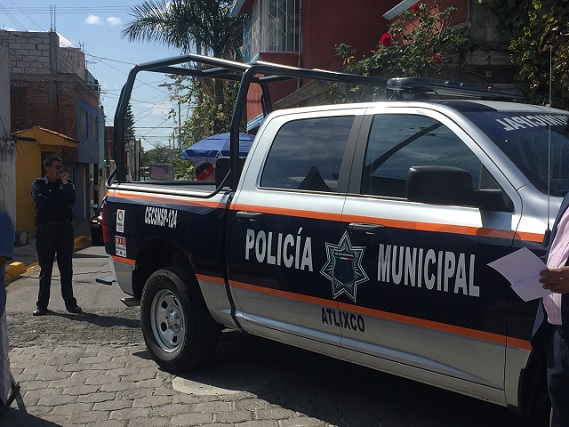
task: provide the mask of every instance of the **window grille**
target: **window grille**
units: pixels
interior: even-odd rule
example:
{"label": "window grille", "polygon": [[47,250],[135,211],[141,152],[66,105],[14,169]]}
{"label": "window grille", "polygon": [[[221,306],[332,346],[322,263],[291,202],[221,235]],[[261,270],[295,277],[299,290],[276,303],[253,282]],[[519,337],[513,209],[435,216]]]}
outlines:
{"label": "window grille", "polygon": [[299,0],[257,0],[253,5],[249,19],[244,28],[244,40],[245,46],[241,51],[247,55],[246,60],[250,60],[260,52],[289,52],[296,53],[300,52],[300,27]]}

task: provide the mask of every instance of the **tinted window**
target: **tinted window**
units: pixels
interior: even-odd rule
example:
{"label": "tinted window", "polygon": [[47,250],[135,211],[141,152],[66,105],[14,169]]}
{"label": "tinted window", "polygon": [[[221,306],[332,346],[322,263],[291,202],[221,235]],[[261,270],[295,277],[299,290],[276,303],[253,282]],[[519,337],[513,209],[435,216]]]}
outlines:
{"label": "tinted window", "polygon": [[472,174],[473,184],[473,190],[478,190],[482,179],[487,180],[486,176],[481,176],[483,172],[480,161],[460,139],[448,128],[438,121],[428,117],[416,115],[378,115],[374,118],[368,141],[362,178],[361,194],[376,195],[405,198],[405,192],[407,173],[412,166],[452,166],[461,168]]}
{"label": "tinted window", "polygon": [[299,120],[286,123],[279,131],[273,143],[263,170],[261,181],[261,187],[285,189],[296,189],[332,192],[336,191],[342,161],[349,134],[354,120],[354,116],[350,117],[331,117]]}
{"label": "tinted window", "polygon": [[[563,131],[568,119],[566,115],[552,114],[532,114],[516,112],[474,112],[465,114],[469,119],[481,128],[521,171],[537,189],[545,193],[550,186],[552,195],[563,196],[569,189],[569,142]],[[552,177],[549,183],[547,177]]]}

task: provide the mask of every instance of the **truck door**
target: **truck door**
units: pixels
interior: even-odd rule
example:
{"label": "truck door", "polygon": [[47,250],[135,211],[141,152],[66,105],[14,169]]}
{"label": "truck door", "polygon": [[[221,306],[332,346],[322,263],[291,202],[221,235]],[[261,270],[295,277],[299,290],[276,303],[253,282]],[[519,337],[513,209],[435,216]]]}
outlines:
{"label": "truck door", "polygon": [[[365,255],[361,265],[369,279],[358,286],[348,298],[344,294],[337,299],[340,311],[363,315],[365,323],[365,331],[342,329],[343,357],[389,371],[397,365],[396,372],[450,388],[464,387],[465,380],[503,394],[504,366],[507,329],[507,303],[514,295],[505,281],[496,280],[497,275],[485,264],[511,251],[515,227],[520,217],[513,212],[521,206],[512,188],[508,194],[492,175],[499,173],[482,151],[460,127],[439,113],[415,109],[411,111],[383,109],[368,116],[369,127],[361,141],[361,148],[354,161],[355,165],[343,215],[351,245],[365,248]],[[447,205],[411,202],[406,197],[407,173],[412,166],[454,166],[465,170],[472,176],[474,190],[490,189],[504,199],[504,210],[490,211],[469,206]],[[343,245],[330,237],[330,244]]]}
{"label": "truck door", "polygon": [[325,242],[340,240],[345,230],[340,218],[345,199],[345,191],[353,149],[346,148],[354,142],[361,119],[353,113],[334,113],[327,117],[319,117],[309,113],[295,116],[294,120],[285,115],[270,118],[256,138],[259,142],[247,159],[239,187],[229,212],[227,247],[228,275],[231,292],[236,304],[236,315],[242,327],[257,334],[306,348],[337,355],[340,338],[338,304],[332,297],[330,280],[319,273],[325,257]]}

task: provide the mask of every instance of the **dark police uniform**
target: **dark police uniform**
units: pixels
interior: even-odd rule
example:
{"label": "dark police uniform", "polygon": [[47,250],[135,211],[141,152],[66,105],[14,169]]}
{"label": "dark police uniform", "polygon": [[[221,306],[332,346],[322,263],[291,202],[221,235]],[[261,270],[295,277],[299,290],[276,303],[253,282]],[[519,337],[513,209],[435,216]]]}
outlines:
{"label": "dark police uniform", "polygon": [[40,267],[39,288],[37,306],[38,310],[46,310],[49,302],[52,270],[55,256],[57,252],[57,261],[61,279],[61,294],[68,309],[78,306],[73,294],[72,283],[72,260],[74,245],[74,231],[71,223],[73,216],[73,205],[75,201],[75,188],[72,180],[65,184],[60,180],[52,183],[45,177],[35,179],[32,185],[32,194],[36,209],[36,248]]}

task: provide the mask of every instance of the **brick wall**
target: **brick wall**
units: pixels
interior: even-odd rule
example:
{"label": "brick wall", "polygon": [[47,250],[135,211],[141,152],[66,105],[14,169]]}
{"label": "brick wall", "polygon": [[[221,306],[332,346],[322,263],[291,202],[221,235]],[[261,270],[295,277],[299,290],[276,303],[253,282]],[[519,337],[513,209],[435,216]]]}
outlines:
{"label": "brick wall", "polygon": [[76,48],[58,48],[57,51],[57,73],[71,74],[72,73],[77,75],[83,80],[85,76],[85,55],[80,49]]}
{"label": "brick wall", "polygon": [[19,32],[0,30],[0,45],[9,49],[9,53],[10,69],[11,73],[49,74],[51,69],[50,62],[51,58],[50,51],[52,42],[50,33],[38,32]]}
{"label": "brick wall", "polygon": [[30,77],[17,79],[13,75],[12,82],[12,131],[22,130],[34,126],[44,127],[66,135],[75,139],[79,139],[78,130],[78,115],[77,111],[78,99],[82,100],[94,108],[98,109],[98,98],[85,86],[83,81],[72,75],[58,75],[51,78],[38,76],[32,79]]}
{"label": "brick wall", "polygon": [[84,79],[85,75],[85,57],[83,52],[79,48],[59,47],[59,36],[54,32],[21,32],[0,30],[0,45],[9,49],[10,72],[16,74],[35,74],[35,75],[60,73],[65,74],[76,74],[79,78]]}

